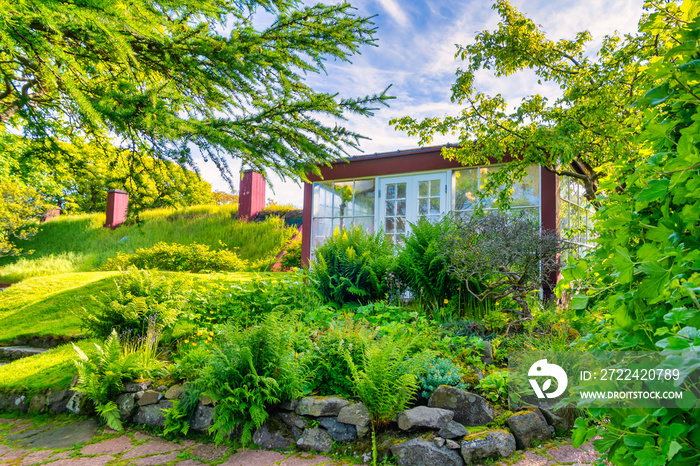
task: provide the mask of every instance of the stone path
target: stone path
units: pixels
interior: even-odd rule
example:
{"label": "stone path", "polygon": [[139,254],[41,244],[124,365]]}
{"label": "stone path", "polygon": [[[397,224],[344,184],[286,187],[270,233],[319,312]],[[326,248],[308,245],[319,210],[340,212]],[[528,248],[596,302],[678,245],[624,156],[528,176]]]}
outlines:
{"label": "stone path", "polygon": [[36,426],[30,419],[0,419],[0,466],[27,466],[31,465],[74,466],[140,465],[147,466],[167,465],[188,466],[204,466],[212,463],[222,466],[314,466],[318,465],[335,466],[351,464],[325,456],[296,452],[279,452],[260,450],[246,450],[236,451],[228,447],[197,443],[191,440],[175,443],[138,431],[129,431],[121,434],[101,427],[95,420],[53,422]]}
{"label": "stone path", "polygon": [[[185,440],[175,443],[138,431],[130,430],[121,434],[102,427],[93,419],[78,421],[56,421],[35,425],[33,421],[26,419],[10,419],[0,418],[0,466],[24,466],[35,465],[68,466],[120,466],[133,465],[152,466],[165,465],[188,466],[203,466],[211,464],[223,466],[334,466],[349,465],[353,462],[334,459],[326,456],[297,452],[281,452],[261,450],[234,450],[228,447]],[[500,466],[553,466],[557,465],[586,466],[594,462],[598,456],[589,442],[577,450],[569,444],[544,446],[496,464]]]}

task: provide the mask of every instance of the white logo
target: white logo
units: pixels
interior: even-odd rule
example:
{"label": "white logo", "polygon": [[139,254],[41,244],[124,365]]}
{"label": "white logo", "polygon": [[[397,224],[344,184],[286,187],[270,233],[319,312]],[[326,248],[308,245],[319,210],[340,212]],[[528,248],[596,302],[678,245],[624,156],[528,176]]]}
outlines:
{"label": "white logo", "polygon": [[568,382],[568,377],[564,370],[559,366],[555,364],[551,364],[547,363],[547,359],[542,359],[534,363],[529,369],[528,376],[533,377],[553,377],[557,383],[557,389],[551,393],[545,393],[551,386],[552,379],[548,378],[540,388],[536,380],[530,378],[529,381],[538,398],[554,398],[560,396],[566,389]]}

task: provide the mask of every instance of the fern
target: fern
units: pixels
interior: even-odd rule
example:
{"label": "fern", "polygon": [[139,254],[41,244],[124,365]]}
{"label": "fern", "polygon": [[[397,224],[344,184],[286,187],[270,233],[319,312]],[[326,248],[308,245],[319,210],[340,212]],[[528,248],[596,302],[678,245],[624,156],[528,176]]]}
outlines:
{"label": "fern", "polygon": [[357,302],[364,303],[383,298],[389,289],[383,278],[394,267],[393,244],[381,231],[371,235],[360,227],[350,229],[340,229],[315,251],[315,260],[309,276],[319,292],[326,300],[340,303]]}
{"label": "fern", "polygon": [[398,262],[399,275],[401,279],[408,287],[416,298],[433,308],[437,308],[446,299],[452,299],[460,285],[460,281],[450,276],[447,268],[448,264],[440,247],[440,239],[449,226],[447,217],[437,222],[431,222],[424,218],[411,226],[412,234],[406,238],[403,248],[399,255]]}
{"label": "fern", "polygon": [[171,328],[179,318],[182,309],[186,301],[184,295],[177,291],[181,283],[174,282],[168,277],[154,275],[147,271],[131,268],[121,273],[115,280],[115,291],[109,294],[104,294],[100,297],[93,297],[97,305],[95,311],[89,312],[84,309],[76,313],[81,320],[81,324],[90,334],[100,338],[105,338],[115,329],[128,337],[140,337],[146,333],[150,322],[158,326],[160,330]]}
{"label": "fern", "polygon": [[123,379],[132,379],[140,373],[142,369],[139,364],[137,355],[133,353],[126,353],[123,349],[116,331],[112,332],[102,346],[94,342],[95,352],[94,357],[89,357],[79,348],[72,344],[78,358],[73,361],[78,371],[79,378],[78,386],[93,403],[97,411],[110,427],[120,431],[122,427],[117,408],[112,400],[123,390]]}
{"label": "fern", "polygon": [[385,340],[367,349],[364,358],[364,370],[359,370],[349,353],[345,354],[346,361],[351,371],[356,392],[371,414],[373,429],[384,425],[403,410],[416,393],[419,387],[416,376],[408,371],[406,365],[407,350],[411,345],[403,344],[399,345],[392,341]]}
{"label": "fern", "polygon": [[252,433],[267,420],[269,407],[282,401],[297,398],[303,394],[303,388],[309,377],[309,372],[294,350],[294,343],[300,339],[297,322],[292,318],[282,318],[278,315],[272,314],[265,318],[259,326],[242,331],[230,324],[220,329],[222,346],[214,350],[213,355],[204,369],[202,378],[196,382],[217,401],[214,422],[210,430],[218,444],[238,428],[242,428],[241,441],[246,446],[252,439]]}

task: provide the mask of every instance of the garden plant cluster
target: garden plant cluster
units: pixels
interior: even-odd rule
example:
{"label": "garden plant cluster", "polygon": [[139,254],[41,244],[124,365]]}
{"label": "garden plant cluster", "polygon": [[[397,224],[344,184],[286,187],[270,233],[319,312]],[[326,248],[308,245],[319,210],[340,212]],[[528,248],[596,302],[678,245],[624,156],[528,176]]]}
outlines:
{"label": "garden plant cluster", "polygon": [[[513,289],[522,295],[511,296],[497,289],[473,276],[462,279],[444,244],[457,244],[452,236],[464,220],[448,217],[437,223],[422,221],[413,226],[413,234],[396,246],[380,232],[371,235],[360,228],[339,230],[316,250],[311,268],[236,284],[202,286],[175,275],[130,266],[115,278],[116,290],[96,298],[98,306],[79,315],[88,334],[105,342],[95,344],[96,352],[78,350],[79,387],[112,428],[122,428],[116,399],[125,381],[149,379],[160,385],[184,384],[184,394],[166,414],[165,431],[167,435],[187,434],[198,401],[204,396],[215,401],[214,420],[209,432],[219,443],[235,434],[243,445],[251,443],[253,433],[265,423],[275,405],[309,395],[330,395],[361,401],[370,412],[372,432],[382,436],[395,432],[395,416],[408,407],[425,404],[440,384],[467,390],[487,399],[495,409],[494,422],[477,430],[503,426],[508,416],[506,354],[511,349],[564,350],[584,331],[588,321],[576,318],[552,302],[544,304],[538,291]],[[510,217],[499,228],[516,228],[542,238],[539,227],[522,218]],[[468,245],[475,251],[489,239],[490,220],[479,223],[482,234]],[[513,261],[510,268],[536,283],[542,276]],[[532,314],[532,319],[523,320],[516,310],[523,295]],[[156,268],[161,262],[148,263],[148,256],[141,253],[139,265]],[[537,245],[538,241],[523,241],[521,247]],[[451,251],[465,257],[465,250]]]}

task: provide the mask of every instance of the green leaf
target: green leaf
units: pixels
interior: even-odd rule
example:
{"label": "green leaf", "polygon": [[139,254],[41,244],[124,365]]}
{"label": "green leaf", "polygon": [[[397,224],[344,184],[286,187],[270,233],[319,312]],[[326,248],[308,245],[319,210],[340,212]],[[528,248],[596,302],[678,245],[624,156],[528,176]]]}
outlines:
{"label": "green leaf", "polygon": [[641,435],[633,434],[631,435],[624,435],[623,440],[624,444],[630,447],[637,448],[642,448],[648,443],[654,443],[653,437]]}
{"label": "green leaf", "polygon": [[667,193],[670,181],[667,179],[660,179],[658,180],[651,180],[648,182],[649,188],[642,190],[636,197],[637,201],[648,202],[659,200],[663,200]]}
{"label": "green leaf", "polygon": [[667,456],[667,460],[670,461],[681,449],[682,451],[682,446],[677,442],[674,439],[669,445],[668,455]]}
{"label": "green leaf", "polygon": [[589,300],[589,296],[582,294],[574,295],[571,301],[570,308],[576,310],[581,310],[585,309],[588,305]]}
{"label": "green leaf", "polygon": [[661,104],[666,101],[673,95],[674,91],[670,90],[669,82],[665,82],[665,83],[652,89],[645,94],[641,100],[640,98],[640,103],[647,104],[650,106],[656,106]]}

